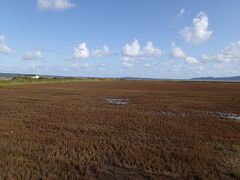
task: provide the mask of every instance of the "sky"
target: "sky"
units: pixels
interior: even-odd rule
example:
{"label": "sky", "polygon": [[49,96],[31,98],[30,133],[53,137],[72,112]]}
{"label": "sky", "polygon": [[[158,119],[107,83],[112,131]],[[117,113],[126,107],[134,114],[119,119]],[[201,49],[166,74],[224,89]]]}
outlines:
{"label": "sky", "polygon": [[171,78],[180,79],[211,76],[217,77],[228,76],[240,76],[240,0],[234,0],[204,0],[198,1],[178,0],[64,0],[0,0],[0,73],[21,73],[91,77],[137,77],[160,78]]}

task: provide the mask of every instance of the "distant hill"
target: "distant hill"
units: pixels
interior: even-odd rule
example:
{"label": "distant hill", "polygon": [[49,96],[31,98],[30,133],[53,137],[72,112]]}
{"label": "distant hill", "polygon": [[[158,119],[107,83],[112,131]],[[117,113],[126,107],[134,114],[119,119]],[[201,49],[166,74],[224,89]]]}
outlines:
{"label": "distant hill", "polygon": [[0,73],[0,77],[4,77],[9,78],[15,77],[20,75],[22,74],[12,73]]}
{"label": "distant hill", "polygon": [[240,76],[236,76],[234,77],[205,77],[193,78],[190,80],[197,81],[240,81]]}
{"label": "distant hill", "polygon": [[118,79],[129,80],[158,80],[160,79],[151,78],[147,78],[133,77],[123,77]]}
{"label": "distant hill", "polygon": [[[12,78],[22,76],[26,76],[37,75],[39,74],[28,74],[14,73],[0,73],[0,78]],[[64,78],[64,76],[58,76],[44,75],[39,75],[39,76],[47,78]]]}
{"label": "distant hill", "polygon": [[[189,79],[169,79],[151,78],[134,77],[130,77],[114,78],[108,78],[90,77],[79,77],[61,76],[44,75],[40,75],[41,77],[50,78],[75,78],[92,79],[108,79],[125,80],[133,80],[150,81],[160,81],[158,80],[165,81],[201,81],[225,81],[240,82],[240,76],[230,77],[201,77]],[[30,74],[12,73],[0,73],[0,79],[5,78],[11,78],[21,76],[26,76]]]}
{"label": "distant hill", "polygon": [[135,77],[121,77],[123,78],[118,78],[116,79],[129,80],[133,80],[148,81],[186,81],[186,79],[172,79],[168,78],[170,79],[165,78],[167,79],[161,78],[149,78]]}

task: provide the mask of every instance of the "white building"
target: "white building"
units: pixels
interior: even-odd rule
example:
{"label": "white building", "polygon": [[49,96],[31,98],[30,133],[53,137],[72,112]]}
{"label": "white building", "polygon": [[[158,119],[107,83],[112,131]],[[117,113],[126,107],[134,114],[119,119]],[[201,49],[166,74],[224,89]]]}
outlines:
{"label": "white building", "polygon": [[40,79],[40,76],[38,75],[21,75],[22,78],[33,79]]}
{"label": "white building", "polygon": [[30,77],[33,79],[40,79],[40,76],[36,75]]}

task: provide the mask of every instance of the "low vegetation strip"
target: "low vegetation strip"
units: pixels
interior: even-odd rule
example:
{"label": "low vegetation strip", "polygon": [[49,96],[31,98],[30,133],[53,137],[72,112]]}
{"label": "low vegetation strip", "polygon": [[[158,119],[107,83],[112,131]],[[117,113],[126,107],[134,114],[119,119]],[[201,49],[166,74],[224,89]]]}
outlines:
{"label": "low vegetation strip", "polygon": [[17,85],[40,84],[57,83],[70,83],[79,82],[96,81],[100,81],[97,79],[88,79],[72,78],[55,78],[51,79],[47,78],[37,79],[29,79],[20,78],[16,79],[12,79],[4,80],[0,80],[0,87],[3,86],[12,86]]}

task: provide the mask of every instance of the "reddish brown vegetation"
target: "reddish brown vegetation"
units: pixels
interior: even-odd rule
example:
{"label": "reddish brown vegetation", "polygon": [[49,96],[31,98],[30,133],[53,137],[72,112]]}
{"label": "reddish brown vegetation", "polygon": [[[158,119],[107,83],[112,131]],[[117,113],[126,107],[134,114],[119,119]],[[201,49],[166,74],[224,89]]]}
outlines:
{"label": "reddish brown vegetation", "polygon": [[[32,85],[18,87],[0,88],[0,179],[6,178],[21,179],[87,179],[91,178],[108,179],[116,178],[121,179],[129,178],[136,179],[240,179],[240,123],[218,117],[206,112],[220,112],[240,114],[240,84],[200,83],[165,82],[147,82],[111,81],[109,82],[87,82],[62,84]],[[130,103],[126,105],[112,105],[105,101],[105,97],[130,99]]]}

